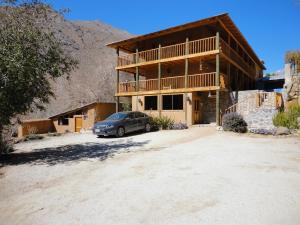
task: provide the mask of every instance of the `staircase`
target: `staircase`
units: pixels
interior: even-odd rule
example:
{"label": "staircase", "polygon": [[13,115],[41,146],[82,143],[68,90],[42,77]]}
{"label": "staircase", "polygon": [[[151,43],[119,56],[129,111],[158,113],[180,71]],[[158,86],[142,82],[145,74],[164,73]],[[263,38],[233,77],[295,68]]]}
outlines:
{"label": "staircase", "polygon": [[274,126],[272,121],[273,117],[278,111],[278,110],[282,105],[282,99],[281,94],[273,92],[262,92],[258,91],[250,94],[241,101],[237,103],[226,109],[224,115],[230,113],[235,112],[243,116],[244,120],[247,122],[249,131],[270,130],[274,130]]}

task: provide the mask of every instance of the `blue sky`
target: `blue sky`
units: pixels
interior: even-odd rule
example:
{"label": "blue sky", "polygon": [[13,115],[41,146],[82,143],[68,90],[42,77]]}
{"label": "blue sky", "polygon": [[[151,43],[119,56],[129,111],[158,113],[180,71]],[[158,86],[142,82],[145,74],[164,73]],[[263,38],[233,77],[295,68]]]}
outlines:
{"label": "blue sky", "polygon": [[143,34],[174,26],[222,13],[228,12],[248,41],[260,58],[264,60],[267,68],[267,72],[272,72],[283,68],[284,60],[284,54],[288,50],[300,49],[300,0],[208,0],[204,1],[200,0],[179,1],[173,0],[150,0],[146,1],[136,0],[125,0],[121,1],[113,0],[47,0],[57,9],[68,8],[72,11],[65,16],[69,19],[74,20],[98,20],[133,34]]}

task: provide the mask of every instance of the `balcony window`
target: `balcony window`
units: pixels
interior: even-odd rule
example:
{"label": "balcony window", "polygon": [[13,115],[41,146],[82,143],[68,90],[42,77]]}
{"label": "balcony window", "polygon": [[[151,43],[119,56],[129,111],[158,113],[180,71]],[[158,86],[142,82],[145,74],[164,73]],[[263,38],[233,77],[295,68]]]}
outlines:
{"label": "balcony window", "polygon": [[181,94],[177,95],[162,95],[163,103],[162,109],[165,110],[183,110],[183,95]]}
{"label": "balcony window", "polygon": [[157,96],[145,96],[144,110],[157,110],[157,106],[158,98]]}

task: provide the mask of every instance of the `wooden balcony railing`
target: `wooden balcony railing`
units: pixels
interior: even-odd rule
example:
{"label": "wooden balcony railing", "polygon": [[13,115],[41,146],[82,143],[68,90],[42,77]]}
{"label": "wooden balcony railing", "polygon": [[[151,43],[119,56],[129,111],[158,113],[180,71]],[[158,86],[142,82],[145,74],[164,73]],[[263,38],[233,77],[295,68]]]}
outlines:
{"label": "wooden balcony railing", "polygon": [[[168,90],[185,89],[185,76],[176,76],[170,77],[161,78],[160,87],[159,86],[159,79],[155,79],[139,80],[139,91],[149,91]],[[217,86],[216,85],[216,73],[215,72],[211,73],[207,73],[191,75],[188,75],[187,80],[187,88],[213,87]],[[128,82],[123,82],[119,83],[119,93],[125,93],[136,92],[136,81],[130,81]],[[224,89],[227,85],[227,79],[226,75],[222,74],[220,76],[220,87]]]}
{"label": "wooden balcony railing", "polygon": [[220,44],[222,52],[234,61],[243,68],[247,72],[251,74],[255,74],[256,73],[255,68],[251,67],[238,53],[227,44],[224,40],[220,39]]}
{"label": "wooden balcony railing", "polygon": [[[154,61],[161,59],[165,59],[177,57],[186,55],[186,43],[179,43],[181,44],[177,44],[149,50],[131,54],[120,56],[118,58],[118,66],[126,66],[128,65],[140,63]],[[215,37],[211,37],[192,41],[188,42],[189,49],[189,55],[211,51],[216,50],[216,37],[214,36]],[[160,55],[159,53],[160,50]]]}

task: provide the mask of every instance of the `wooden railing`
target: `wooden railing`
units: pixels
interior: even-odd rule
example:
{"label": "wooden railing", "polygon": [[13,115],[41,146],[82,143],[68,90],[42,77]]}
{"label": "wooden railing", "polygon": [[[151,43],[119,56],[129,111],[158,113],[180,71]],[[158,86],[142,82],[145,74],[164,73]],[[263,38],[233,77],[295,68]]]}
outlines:
{"label": "wooden railing", "polygon": [[241,56],[224,41],[225,40],[220,39],[220,41],[221,51],[230,58],[243,68],[249,73],[252,74],[256,74],[255,68],[251,67],[243,58],[242,56]]}
{"label": "wooden railing", "polygon": [[[145,91],[168,90],[181,89],[185,88],[185,76],[175,76],[169,77],[161,78],[160,83],[160,88],[158,79],[154,79],[140,80],[139,83],[139,91]],[[211,73],[206,73],[190,75],[187,76],[187,88],[210,87],[216,87],[216,72]],[[119,93],[125,93],[136,92],[136,81],[129,81],[127,82],[123,82],[119,83]],[[223,74],[220,74],[220,87],[224,89],[227,85],[227,76]]]}
{"label": "wooden railing", "polygon": [[[125,66],[133,64],[146,62],[155,61],[161,59],[165,59],[177,57],[186,55],[186,44],[188,44],[189,55],[211,51],[216,50],[216,37],[215,36],[211,37],[178,44],[153,49],[140,52],[121,56],[118,57],[118,66]],[[160,50],[160,55],[159,53]]]}

